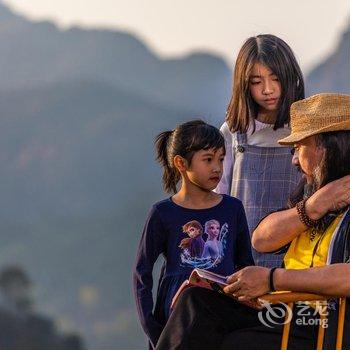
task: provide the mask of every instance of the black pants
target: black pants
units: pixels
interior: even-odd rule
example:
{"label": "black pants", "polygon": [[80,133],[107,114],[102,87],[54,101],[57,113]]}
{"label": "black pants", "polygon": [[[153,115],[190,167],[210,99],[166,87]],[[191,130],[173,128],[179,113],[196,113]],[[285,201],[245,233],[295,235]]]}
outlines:
{"label": "black pants", "polygon": [[[166,326],[158,342],[156,349],[161,350],[187,349],[200,350],[242,350],[280,350],[283,318],[278,320],[280,324],[272,328],[263,325],[259,319],[259,311],[243,305],[224,295],[201,288],[190,288],[183,293],[170,317]],[[301,326],[297,325],[294,318],[292,322],[288,350],[310,350],[315,348],[317,336],[317,326]]]}

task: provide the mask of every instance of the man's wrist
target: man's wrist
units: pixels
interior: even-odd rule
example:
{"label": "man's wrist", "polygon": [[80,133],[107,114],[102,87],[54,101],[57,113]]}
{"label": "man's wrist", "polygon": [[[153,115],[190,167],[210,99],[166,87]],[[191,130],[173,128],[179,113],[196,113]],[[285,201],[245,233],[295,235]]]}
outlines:
{"label": "man's wrist", "polygon": [[274,276],[275,270],[278,268],[274,267],[270,269],[269,274],[269,291],[272,292],[276,291],[275,285],[274,282]]}
{"label": "man's wrist", "polygon": [[311,198],[310,198],[305,201],[305,211],[307,216],[312,220],[316,221],[323,217],[323,215],[324,214],[319,211],[319,206],[315,205],[315,201]]}
{"label": "man's wrist", "polygon": [[286,270],[283,268],[276,268],[273,274],[273,280],[274,288],[276,291],[281,290],[285,290],[285,288],[283,286],[283,277]]}

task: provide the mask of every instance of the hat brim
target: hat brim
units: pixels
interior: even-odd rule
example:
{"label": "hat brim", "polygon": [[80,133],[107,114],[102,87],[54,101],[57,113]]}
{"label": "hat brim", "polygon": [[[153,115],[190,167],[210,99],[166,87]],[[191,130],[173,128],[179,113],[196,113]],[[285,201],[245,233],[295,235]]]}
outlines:
{"label": "hat brim", "polygon": [[292,134],[282,139],[278,140],[278,143],[282,145],[289,145],[294,144],[301,141],[306,138],[314,135],[326,132],[348,130],[350,130],[350,120],[348,120],[341,122],[332,124],[325,127],[310,131],[291,133]]}

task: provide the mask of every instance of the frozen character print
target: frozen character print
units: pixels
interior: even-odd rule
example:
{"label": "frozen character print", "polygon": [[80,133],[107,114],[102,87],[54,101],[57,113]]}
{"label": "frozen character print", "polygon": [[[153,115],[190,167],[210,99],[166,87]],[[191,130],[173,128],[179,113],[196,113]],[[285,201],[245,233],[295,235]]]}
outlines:
{"label": "frozen character print", "polygon": [[226,236],[228,232],[228,224],[226,223],[222,225],[220,230],[220,224],[217,220],[213,219],[206,222],[205,225],[205,232],[207,235],[207,239],[204,248],[202,258],[202,264],[201,268],[211,268],[216,266],[222,261],[224,257],[224,253],[226,246]]}
{"label": "frozen character print", "polygon": [[209,269],[218,265],[222,260],[224,256],[224,252],[226,245],[226,236],[228,232],[228,226],[226,222],[220,229],[220,225],[219,221],[213,219],[206,222],[204,232],[206,233],[207,237],[206,241],[203,240],[203,230],[202,226],[199,222],[194,220],[187,223],[183,226],[183,231],[189,235],[189,238],[185,238],[181,240],[179,247],[183,250],[181,256],[181,261],[182,265],[196,268]]}
{"label": "frozen character print", "polygon": [[205,223],[205,228],[204,230],[207,235],[207,239],[205,243],[203,252],[202,257],[205,259],[209,258],[213,260],[218,260],[221,258],[222,250],[222,243],[219,239],[220,231],[220,223],[216,220],[212,219],[214,220],[210,220]]}
{"label": "frozen character print", "polygon": [[181,240],[179,247],[183,249],[183,253],[187,258],[192,259],[197,259],[202,257],[205,242],[202,237],[203,233],[203,227],[198,221],[194,220],[185,224],[182,228],[183,232],[188,234],[189,237]]}

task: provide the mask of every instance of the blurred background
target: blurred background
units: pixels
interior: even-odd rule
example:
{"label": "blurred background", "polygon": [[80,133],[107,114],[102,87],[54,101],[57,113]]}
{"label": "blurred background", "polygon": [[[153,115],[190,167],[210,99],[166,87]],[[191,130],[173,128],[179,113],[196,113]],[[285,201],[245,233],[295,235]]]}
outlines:
{"label": "blurred background", "polygon": [[318,92],[350,92],[350,4],[348,0],[321,1],[315,0],[286,2],[183,0],[114,0],[54,1],[40,0],[0,0],[0,181],[0,336],[2,348],[8,350],[85,350],[146,349],[146,341],[138,322],[131,291],[131,271],[144,220],[152,203],[164,197],[160,183],[161,172],[154,160],[153,139],[156,134],[185,120],[200,117],[218,126],[223,122],[231,87],[231,78],[235,58],[246,37],[263,33],[272,33],[286,40],[293,49],[305,74],[308,95]]}

